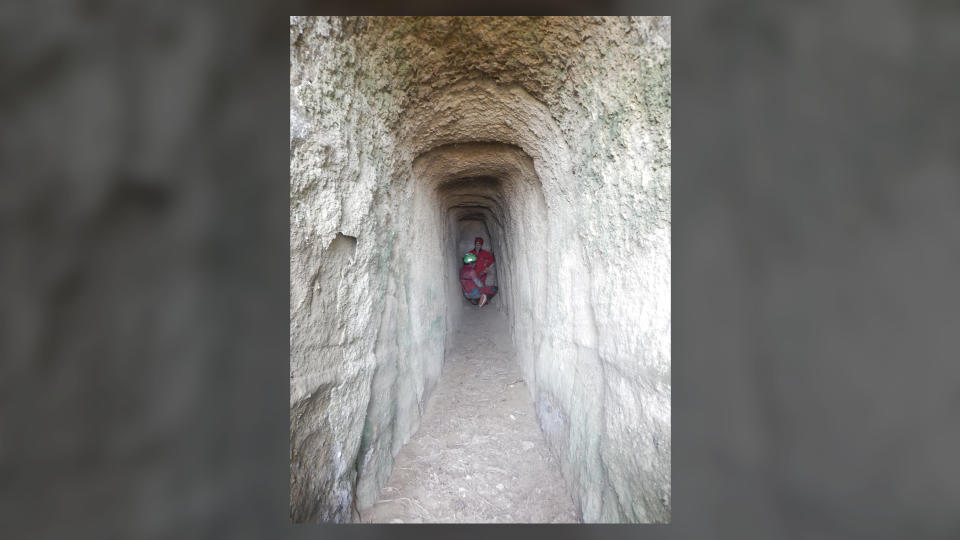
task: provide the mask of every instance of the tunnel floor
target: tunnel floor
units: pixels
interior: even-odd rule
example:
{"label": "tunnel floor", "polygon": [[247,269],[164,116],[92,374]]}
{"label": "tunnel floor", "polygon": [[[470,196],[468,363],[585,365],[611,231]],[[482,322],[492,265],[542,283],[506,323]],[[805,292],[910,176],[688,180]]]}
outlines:
{"label": "tunnel floor", "polygon": [[361,513],[361,523],[578,523],[575,508],[563,482],[557,461],[551,454],[536,420],[533,404],[517,363],[504,318],[492,305],[484,309],[466,305],[454,351],[448,351],[442,375],[428,403],[419,429],[397,455],[391,477],[380,493],[378,502]]}

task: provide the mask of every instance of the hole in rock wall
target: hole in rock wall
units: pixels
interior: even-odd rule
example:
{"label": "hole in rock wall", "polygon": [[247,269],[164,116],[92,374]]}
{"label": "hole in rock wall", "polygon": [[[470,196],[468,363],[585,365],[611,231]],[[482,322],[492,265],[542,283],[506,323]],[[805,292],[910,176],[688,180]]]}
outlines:
{"label": "hole in rock wall", "polygon": [[338,232],[328,248],[328,256],[336,261],[344,263],[352,259],[355,253],[357,245],[357,240],[355,237],[343,234]]}

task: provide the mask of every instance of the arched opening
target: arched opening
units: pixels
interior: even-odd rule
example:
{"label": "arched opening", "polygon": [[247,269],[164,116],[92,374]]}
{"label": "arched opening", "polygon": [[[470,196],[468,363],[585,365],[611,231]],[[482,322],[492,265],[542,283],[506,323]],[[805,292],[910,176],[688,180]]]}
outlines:
{"label": "arched opening", "polygon": [[[473,247],[473,239],[479,232],[496,258],[496,282],[501,291],[490,307],[502,312],[509,319],[516,313],[530,314],[532,302],[544,300],[542,288],[545,282],[544,266],[537,263],[537,252],[547,245],[547,218],[542,185],[529,155],[516,146],[500,143],[478,142],[441,145],[421,154],[413,163],[414,180],[424,195],[425,204],[441,212],[436,230],[444,235],[438,242],[444,253],[443,276],[447,301],[446,318],[447,328],[452,330],[459,327],[463,298],[457,278],[463,253]],[[527,366],[525,375],[533,379],[532,366]],[[516,330],[516,324],[509,324],[510,330]],[[521,304],[525,309],[516,309]]]}

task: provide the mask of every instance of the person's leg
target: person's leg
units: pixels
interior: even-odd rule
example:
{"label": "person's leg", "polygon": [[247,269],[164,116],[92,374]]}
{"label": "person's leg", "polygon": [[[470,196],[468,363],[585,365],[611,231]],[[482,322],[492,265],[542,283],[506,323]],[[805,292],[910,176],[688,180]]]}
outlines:
{"label": "person's leg", "polygon": [[480,300],[482,296],[481,290],[479,288],[469,292],[464,292],[465,298],[469,300],[472,304],[477,305]]}
{"label": "person's leg", "polygon": [[497,286],[486,286],[479,289],[482,294],[479,304],[482,308],[497,292]]}

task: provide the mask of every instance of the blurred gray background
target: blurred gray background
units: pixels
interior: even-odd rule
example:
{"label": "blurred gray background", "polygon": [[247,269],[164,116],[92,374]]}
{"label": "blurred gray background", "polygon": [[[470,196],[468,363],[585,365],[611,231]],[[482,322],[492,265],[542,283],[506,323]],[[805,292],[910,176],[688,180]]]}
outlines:
{"label": "blurred gray background", "polygon": [[[0,9],[0,532],[4,538],[205,538],[479,536],[491,528],[318,526],[288,524],[288,14],[360,12],[356,5],[267,7],[247,2],[141,4],[91,0],[5,4]],[[673,311],[673,524],[662,526],[497,529],[495,533],[540,534],[570,538],[959,538],[960,529],[960,371],[956,366],[960,346],[960,129],[960,10],[955,2],[812,2],[786,9],[758,3],[595,5],[591,12],[673,15]]]}

